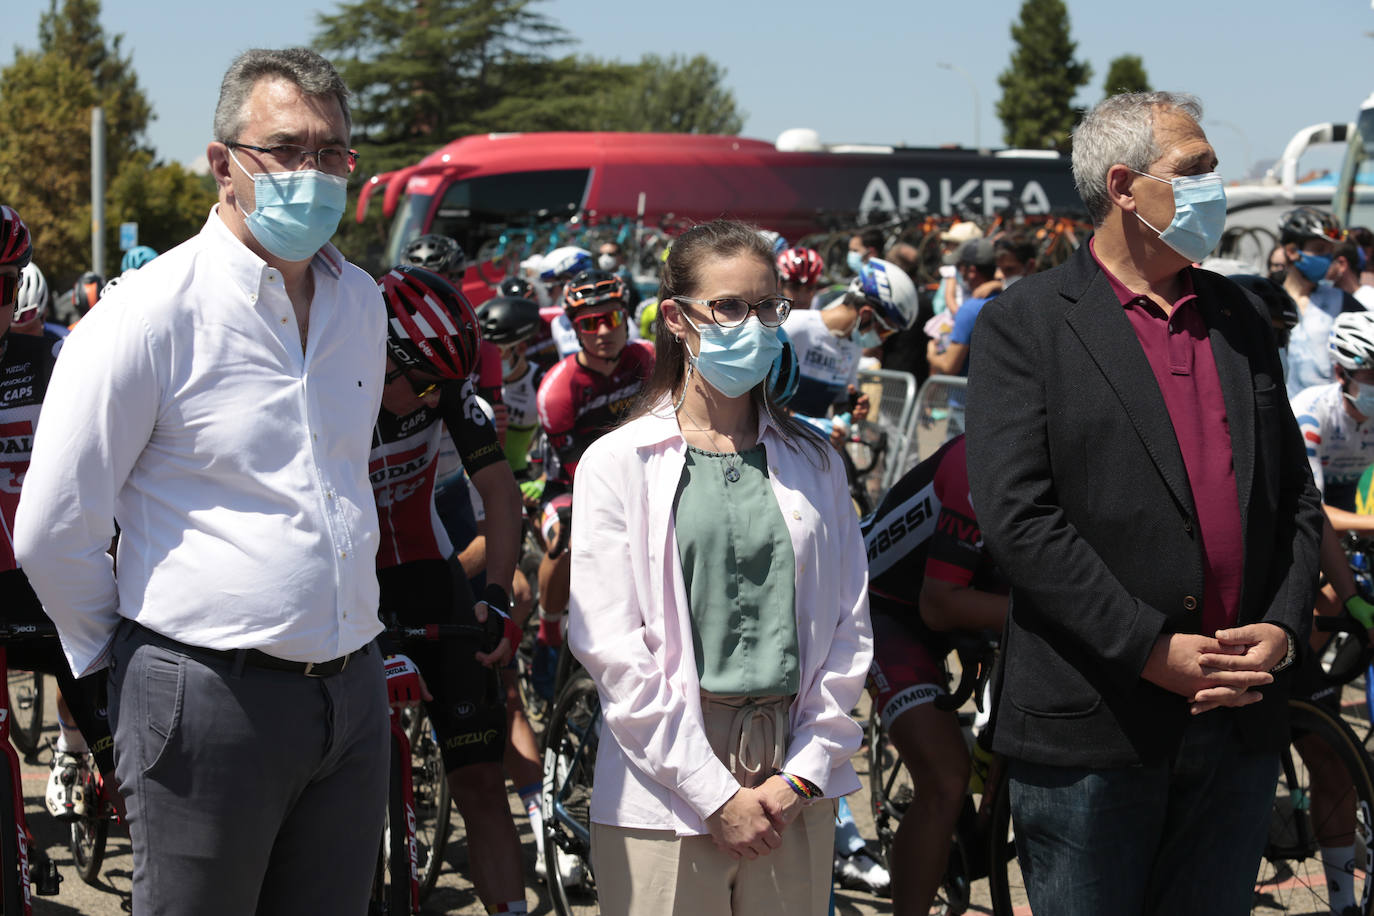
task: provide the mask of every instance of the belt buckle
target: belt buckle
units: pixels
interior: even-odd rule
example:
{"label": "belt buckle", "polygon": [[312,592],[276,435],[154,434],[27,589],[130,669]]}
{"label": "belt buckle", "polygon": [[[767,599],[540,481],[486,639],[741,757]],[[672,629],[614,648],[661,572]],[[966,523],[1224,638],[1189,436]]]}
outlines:
{"label": "belt buckle", "polygon": [[309,662],[311,663],[306,663],[303,673],[305,677],[323,678],[324,674],[316,674],[313,669],[317,667],[317,663]]}
{"label": "belt buckle", "polygon": [[318,663],[306,663],[303,673],[306,677],[321,678],[327,677],[341,673],[345,670],[350,659],[353,653],[349,653],[335,660],[340,662],[338,669],[327,673],[315,673],[315,668],[322,668],[332,662]]}

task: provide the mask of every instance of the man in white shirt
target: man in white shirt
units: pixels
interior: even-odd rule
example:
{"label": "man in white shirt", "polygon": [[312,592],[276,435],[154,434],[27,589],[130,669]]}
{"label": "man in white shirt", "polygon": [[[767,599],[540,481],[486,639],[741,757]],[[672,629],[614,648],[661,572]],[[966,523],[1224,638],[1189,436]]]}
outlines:
{"label": "man in white shirt", "polygon": [[[346,177],[353,167],[346,88],[331,64],[307,49],[244,52],[223,80],[208,157],[220,200],[200,233],[131,276],[82,321],[53,377],[18,515],[15,535],[23,565],[60,632],[68,661],[79,676],[108,667],[117,774],[127,804],[134,855],[133,904],[135,914],[364,913],[381,835],[388,766],[387,696],[378,650],[377,519],[367,472],[370,435],[383,388],[385,313],[377,286],[328,244],[344,208]],[[117,578],[106,552],[118,522]]]}

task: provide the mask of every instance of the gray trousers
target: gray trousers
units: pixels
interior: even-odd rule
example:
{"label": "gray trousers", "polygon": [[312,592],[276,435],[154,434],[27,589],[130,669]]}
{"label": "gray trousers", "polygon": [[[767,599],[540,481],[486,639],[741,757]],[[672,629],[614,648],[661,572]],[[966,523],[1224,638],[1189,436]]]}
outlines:
{"label": "gray trousers", "polygon": [[127,620],[117,633],[110,672],[109,710],[115,738],[116,771],[127,805],[134,860],[133,905],[134,916],[245,916],[249,914],[365,914],[382,835],[389,764],[388,702],[378,649],[353,658],[344,671],[326,679],[208,659]]}

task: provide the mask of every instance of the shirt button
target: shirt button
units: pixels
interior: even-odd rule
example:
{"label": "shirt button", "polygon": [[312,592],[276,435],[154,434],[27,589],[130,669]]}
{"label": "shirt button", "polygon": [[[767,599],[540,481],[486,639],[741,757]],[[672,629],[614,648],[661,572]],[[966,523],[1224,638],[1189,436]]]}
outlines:
{"label": "shirt button", "polygon": [[1185,519],[1183,526],[1185,533],[1191,534],[1193,530],[1193,527],[1190,520]]}
{"label": "shirt button", "polygon": [[802,516],[799,510],[793,510],[792,514],[793,520],[801,520]]}
{"label": "shirt button", "polygon": [[288,320],[286,317],[282,317],[280,322],[284,325],[288,324]]}
{"label": "shirt button", "polygon": [[250,294],[250,302],[256,303],[258,297],[257,294]]}
{"label": "shirt button", "polygon": [[340,554],[341,558],[345,558],[348,556],[347,555],[346,551],[341,551]]}
{"label": "shirt button", "polygon": [[1196,609],[1197,605],[1197,601],[1194,596],[1188,595],[1183,600],[1183,605],[1184,609],[1190,611]]}

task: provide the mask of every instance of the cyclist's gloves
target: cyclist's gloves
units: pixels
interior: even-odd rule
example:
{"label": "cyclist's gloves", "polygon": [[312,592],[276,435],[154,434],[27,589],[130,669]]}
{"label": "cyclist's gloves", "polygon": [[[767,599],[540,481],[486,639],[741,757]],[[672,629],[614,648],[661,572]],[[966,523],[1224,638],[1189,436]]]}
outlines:
{"label": "cyclist's gloves", "polygon": [[425,691],[418,669],[410,658],[402,654],[386,655],[384,667],[389,700],[392,707],[414,706],[423,700]]}
{"label": "cyclist's gloves", "polygon": [[546,480],[541,477],[536,479],[522,482],[519,485],[523,498],[526,503],[538,503],[542,497],[545,487]]}
{"label": "cyclist's gloves", "polygon": [[567,548],[571,533],[571,507],[564,506],[557,510],[557,515],[559,527],[559,532],[553,544],[548,547],[547,554],[550,559],[558,559]]}
{"label": "cyclist's gloves", "polygon": [[1374,627],[1374,605],[1357,595],[1352,597],[1345,602],[1345,609],[1351,616],[1367,629]]}
{"label": "cyclist's gloves", "polygon": [[510,600],[506,590],[496,583],[488,583],[480,601],[488,607],[488,615],[485,627],[489,635],[489,643],[483,647],[483,651],[488,652],[494,650],[503,637],[508,640],[513,650],[519,646],[522,633],[521,629],[509,616]]}

